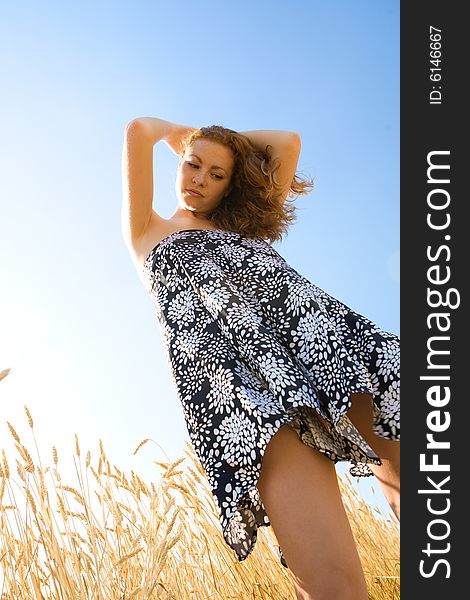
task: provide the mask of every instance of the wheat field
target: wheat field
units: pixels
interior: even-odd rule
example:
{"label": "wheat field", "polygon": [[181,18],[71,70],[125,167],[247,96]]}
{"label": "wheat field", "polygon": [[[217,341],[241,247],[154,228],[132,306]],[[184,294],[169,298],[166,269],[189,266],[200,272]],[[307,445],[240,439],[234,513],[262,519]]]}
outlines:
{"label": "wheat field", "polygon": [[[32,415],[25,405],[26,418],[35,450],[35,458],[10,422],[6,424],[16,446],[16,457],[8,456],[3,448],[0,465],[0,599],[80,600],[84,599],[113,600],[121,599],[210,600],[295,600],[296,596],[287,570],[280,565],[275,536],[271,527],[260,527],[255,549],[248,558],[240,563],[223,538],[215,502],[203,470],[190,444],[186,443],[185,455],[172,463],[154,461],[160,476],[157,482],[146,483],[133,471],[125,473],[109,461],[100,439],[97,459],[93,460],[90,451],[83,453],[76,435],[74,458],[77,476],[75,481],[63,481],[59,470],[59,451],[53,446],[47,466],[39,454]],[[341,476],[339,481],[366,577],[370,598],[376,600],[399,599],[399,531],[397,522],[369,507],[356,493],[349,477]],[[145,439],[133,450],[135,454],[151,440]],[[7,369],[0,373],[0,380],[9,373]]]}

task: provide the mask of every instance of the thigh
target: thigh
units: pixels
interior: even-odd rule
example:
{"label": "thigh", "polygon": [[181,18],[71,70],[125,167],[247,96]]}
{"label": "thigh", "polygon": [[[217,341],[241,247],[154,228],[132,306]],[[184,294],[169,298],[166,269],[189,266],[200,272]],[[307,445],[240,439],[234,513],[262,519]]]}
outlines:
{"label": "thigh", "polygon": [[379,474],[382,472],[393,472],[395,476],[399,477],[400,473],[400,442],[383,438],[373,433],[373,406],[370,394],[364,393],[355,393],[351,395],[352,404],[347,414],[359,432],[369,444],[376,454],[382,459],[384,463],[383,467],[371,466],[374,474]]}
{"label": "thigh", "polygon": [[258,487],[262,501],[289,568],[302,589],[312,594],[319,591],[319,597],[324,597],[324,589],[330,589],[334,598],[334,589],[343,587],[357,591],[356,598],[367,598],[363,573],[348,519],[343,505],[333,462],[319,452],[305,445],[290,425],[284,425],[269,442],[264,455]]}
{"label": "thigh", "polygon": [[400,520],[400,442],[382,438],[373,433],[373,418],[372,399],[369,394],[352,394],[352,404],[347,414],[360,433],[366,440],[382,462],[382,466],[371,465],[371,469],[376,477],[389,504],[398,520]]}

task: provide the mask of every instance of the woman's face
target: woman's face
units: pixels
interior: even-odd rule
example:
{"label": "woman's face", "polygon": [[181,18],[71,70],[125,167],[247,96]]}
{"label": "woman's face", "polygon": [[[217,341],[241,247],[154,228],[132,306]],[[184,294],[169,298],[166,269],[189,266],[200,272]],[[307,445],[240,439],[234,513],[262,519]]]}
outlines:
{"label": "woman's face", "polygon": [[[234,158],[232,150],[220,143],[207,139],[197,139],[193,145],[187,148],[181,160],[178,170],[175,188],[181,208],[192,212],[195,216],[204,217],[220,203],[223,198],[231,191],[230,183],[234,166]],[[188,190],[198,191],[200,195],[192,195]]]}

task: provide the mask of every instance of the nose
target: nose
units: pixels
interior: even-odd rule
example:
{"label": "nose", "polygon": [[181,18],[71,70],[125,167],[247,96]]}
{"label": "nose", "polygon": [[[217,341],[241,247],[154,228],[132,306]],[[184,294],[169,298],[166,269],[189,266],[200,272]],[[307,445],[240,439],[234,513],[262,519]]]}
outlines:
{"label": "nose", "polygon": [[205,183],[205,175],[200,172],[202,171],[199,170],[195,173],[194,174],[192,180],[195,183],[193,184],[200,185],[198,184],[204,185]]}

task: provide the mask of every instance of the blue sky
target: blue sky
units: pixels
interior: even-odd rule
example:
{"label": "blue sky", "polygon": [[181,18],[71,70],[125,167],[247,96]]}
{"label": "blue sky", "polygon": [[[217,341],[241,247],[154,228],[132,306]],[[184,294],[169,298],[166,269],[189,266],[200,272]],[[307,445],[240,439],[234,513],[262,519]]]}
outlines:
{"label": "blue sky", "polygon": [[[315,181],[314,192],[297,200],[298,221],[275,247],[301,274],[387,331],[399,334],[399,6],[398,0],[318,1],[279,3],[243,0],[236,3],[182,1],[176,2],[20,2],[3,5],[0,26],[0,57],[2,74],[0,160],[1,369],[11,367],[12,373],[0,383],[0,438],[6,447],[10,441],[6,421],[11,421],[31,448],[22,404],[27,404],[33,415],[41,452],[48,458],[53,444],[57,446],[64,467],[74,448],[74,432],[97,459],[99,437],[114,465],[150,476],[156,472],[151,461],[165,459],[162,449],[147,444],[135,458],[131,452],[144,437],[153,438],[173,461],[180,456],[188,435],[164,355],[153,305],[136,272],[120,233],[121,157],[124,127],[133,117],[152,116],[195,127],[217,123],[236,130],[283,129],[299,132],[303,141],[298,170]],[[161,142],[155,146],[154,208],[166,219],[173,213],[177,202],[174,186],[178,158]]]}

